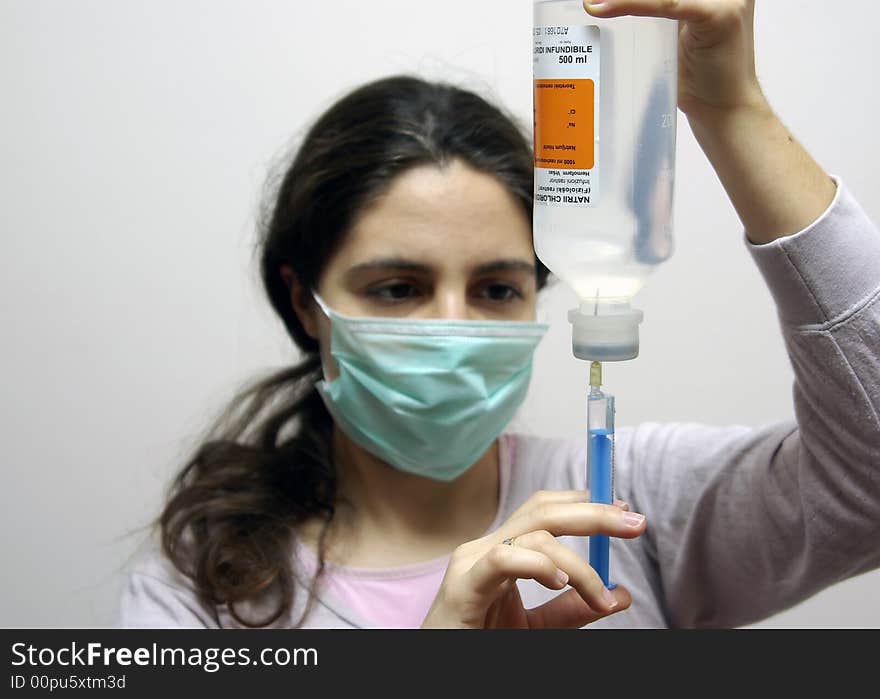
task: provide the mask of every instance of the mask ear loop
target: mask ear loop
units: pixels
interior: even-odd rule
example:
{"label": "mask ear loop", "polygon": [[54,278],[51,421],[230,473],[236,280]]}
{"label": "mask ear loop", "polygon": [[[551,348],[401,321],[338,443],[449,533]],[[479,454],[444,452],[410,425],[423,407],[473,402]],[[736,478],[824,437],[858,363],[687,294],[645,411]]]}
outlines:
{"label": "mask ear loop", "polygon": [[313,287],[309,289],[313,297],[318,304],[325,315],[332,322],[336,318],[340,318],[346,320],[359,320],[355,317],[349,316],[329,307],[329,306]]}
{"label": "mask ear loop", "polygon": [[312,287],[310,291],[313,297],[318,304],[322,311],[329,319],[330,317],[330,310],[326,303],[314,288]]}
{"label": "mask ear loop", "polygon": [[[332,321],[330,310],[326,303],[314,288],[313,286],[310,290],[313,297],[327,318]],[[320,354],[322,369],[323,380],[329,384],[327,367],[323,353],[322,351]]]}

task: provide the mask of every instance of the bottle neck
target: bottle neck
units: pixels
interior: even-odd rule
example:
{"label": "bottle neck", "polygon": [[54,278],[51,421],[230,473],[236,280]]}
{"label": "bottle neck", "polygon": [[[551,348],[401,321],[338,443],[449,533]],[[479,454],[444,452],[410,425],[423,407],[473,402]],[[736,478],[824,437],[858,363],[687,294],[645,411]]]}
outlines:
{"label": "bottle neck", "polygon": [[570,310],[568,315],[569,321],[572,325],[572,347],[574,356],[581,359],[593,361],[620,361],[636,358],[639,352],[639,332],[638,327],[643,317],[642,311],[631,308],[628,300],[620,303],[582,301],[579,308]]}

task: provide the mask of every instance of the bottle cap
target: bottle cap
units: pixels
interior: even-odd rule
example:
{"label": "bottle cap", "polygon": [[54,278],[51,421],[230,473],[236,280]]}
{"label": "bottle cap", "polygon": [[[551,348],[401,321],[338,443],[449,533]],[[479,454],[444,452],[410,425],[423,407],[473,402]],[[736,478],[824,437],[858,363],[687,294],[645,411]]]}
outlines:
{"label": "bottle cap", "polygon": [[579,308],[571,309],[568,313],[569,322],[572,323],[572,347],[574,356],[580,359],[592,361],[619,361],[633,359],[639,355],[639,325],[644,317],[641,310],[631,308],[628,301],[619,302],[598,300],[598,302],[583,300]]}

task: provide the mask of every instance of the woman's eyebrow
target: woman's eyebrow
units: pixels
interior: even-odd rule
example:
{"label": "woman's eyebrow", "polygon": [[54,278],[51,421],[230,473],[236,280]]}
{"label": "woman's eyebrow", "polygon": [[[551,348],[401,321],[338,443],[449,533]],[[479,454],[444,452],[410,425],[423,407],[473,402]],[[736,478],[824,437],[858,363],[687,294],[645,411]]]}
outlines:
{"label": "woman's eyebrow", "polygon": [[354,275],[364,272],[375,271],[384,271],[388,270],[418,272],[424,273],[432,271],[431,266],[427,265],[403,258],[390,257],[388,258],[378,258],[355,265],[348,269],[346,273],[347,276]]}
{"label": "woman's eyebrow", "polygon": [[515,271],[526,272],[530,274],[535,274],[536,268],[534,263],[525,261],[520,259],[501,259],[495,261],[483,264],[476,267],[474,271],[478,274],[484,274],[496,272]]}
{"label": "woman's eyebrow", "polygon": [[[428,265],[404,258],[394,257],[379,258],[354,265],[346,272],[346,276],[377,270],[386,271],[390,270],[423,273],[430,273],[433,268]],[[532,274],[536,272],[534,263],[515,258],[513,259],[501,259],[479,265],[472,271],[477,274],[484,274],[496,272],[514,271],[525,272]]]}

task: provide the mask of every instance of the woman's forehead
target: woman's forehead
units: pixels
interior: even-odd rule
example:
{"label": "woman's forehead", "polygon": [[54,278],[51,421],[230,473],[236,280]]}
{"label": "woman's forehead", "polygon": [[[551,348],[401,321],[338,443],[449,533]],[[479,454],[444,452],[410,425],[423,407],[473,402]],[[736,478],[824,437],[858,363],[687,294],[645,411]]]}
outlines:
{"label": "woman's forehead", "polygon": [[497,259],[524,256],[527,261],[533,256],[530,222],[521,204],[497,178],[478,171],[458,161],[454,161],[444,168],[431,165],[414,168],[397,177],[384,195],[358,216],[347,236],[341,256],[348,265],[359,264],[375,258],[403,258],[435,265],[457,257],[466,257],[472,262],[488,263]]}

